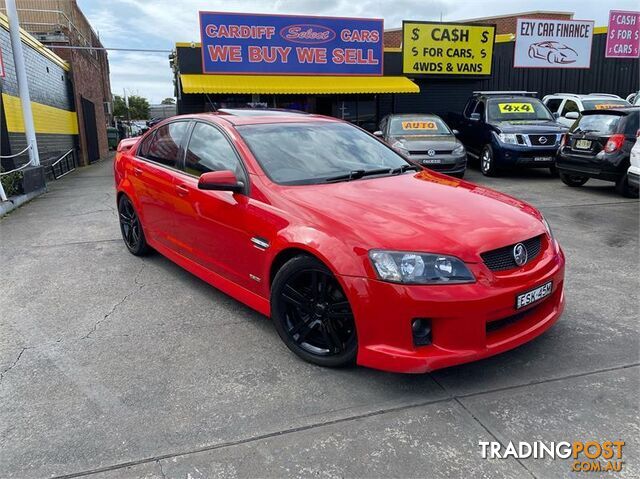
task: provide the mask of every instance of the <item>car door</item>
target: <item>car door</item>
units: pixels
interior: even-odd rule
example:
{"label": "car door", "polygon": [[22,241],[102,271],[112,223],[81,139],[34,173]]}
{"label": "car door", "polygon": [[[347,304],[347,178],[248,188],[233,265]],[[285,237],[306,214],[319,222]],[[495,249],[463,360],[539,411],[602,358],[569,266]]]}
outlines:
{"label": "car door", "polygon": [[475,149],[471,143],[472,137],[471,139],[472,131],[478,126],[478,122],[470,120],[470,116],[474,111],[477,104],[477,99],[473,98],[467,102],[467,104],[462,114],[461,120],[458,126],[459,133],[458,138],[467,148],[473,151]]}
{"label": "car door", "polygon": [[142,144],[132,164],[132,170],[130,177],[135,190],[145,232],[158,242],[175,250],[174,180],[182,153],[182,144],[188,128],[188,121],[178,121],[170,123],[159,128],[147,139]]}
{"label": "car door", "polygon": [[189,135],[182,166],[183,173],[174,180],[174,187],[176,218],[178,226],[177,235],[182,254],[206,268],[236,283],[249,288],[256,288],[249,275],[249,250],[251,243],[247,227],[247,206],[249,199],[246,194],[223,191],[199,190],[198,185],[199,176],[204,173],[213,171],[230,170],[234,172],[237,178],[249,187],[249,179],[239,155],[224,132],[212,124],[198,121],[194,123]]}
{"label": "car door", "polygon": [[566,99],[562,105],[560,111],[559,117],[557,121],[562,124],[570,128],[577,119],[566,118],[565,114],[572,112],[580,113],[580,108],[577,102],[570,99]]}
{"label": "car door", "polygon": [[474,121],[470,121],[470,126],[467,132],[467,138],[468,144],[474,153],[479,155],[484,145],[489,142],[485,139],[487,132],[485,109],[485,103],[483,100],[479,100],[475,106],[473,113],[480,115],[479,120]]}

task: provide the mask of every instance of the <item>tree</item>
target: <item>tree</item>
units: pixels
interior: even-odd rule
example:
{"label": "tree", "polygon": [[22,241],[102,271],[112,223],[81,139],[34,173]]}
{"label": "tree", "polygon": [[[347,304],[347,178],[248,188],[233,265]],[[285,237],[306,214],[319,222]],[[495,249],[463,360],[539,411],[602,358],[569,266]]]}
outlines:
{"label": "tree", "polygon": [[171,105],[175,104],[175,98],[171,97],[167,97],[161,101],[161,104],[166,105]]}
{"label": "tree", "polygon": [[[149,119],[150,107],[148,100],[146,98],[136,95],[132,95],[127,98],[129,106],[129,114],[131,120],[140,120]],[[123,97],[114,94],[113,111],[114,116],[127,119],[127,108]]]}

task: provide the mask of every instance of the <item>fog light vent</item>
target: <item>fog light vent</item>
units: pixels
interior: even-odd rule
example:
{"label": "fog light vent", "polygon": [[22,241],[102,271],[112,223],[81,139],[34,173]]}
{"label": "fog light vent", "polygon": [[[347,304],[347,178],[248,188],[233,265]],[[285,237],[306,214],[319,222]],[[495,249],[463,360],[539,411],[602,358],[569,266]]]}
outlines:
{"label": "fog light vent", "polygon": [[431,320],[423,318],[417,318],[412,320],[412,328],[413,342],[415,346],[420,346],[427,345],[431,344],[432,340],[432,335]]}

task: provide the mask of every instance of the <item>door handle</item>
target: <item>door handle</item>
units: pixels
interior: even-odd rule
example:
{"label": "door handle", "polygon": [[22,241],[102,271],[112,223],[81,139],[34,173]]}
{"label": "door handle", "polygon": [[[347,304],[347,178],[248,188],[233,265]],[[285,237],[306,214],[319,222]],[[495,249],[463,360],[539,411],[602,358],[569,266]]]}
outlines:
{"label": "door handle", "polygon": [[188,195],[189,191],[189,190],[186,186],[182,185],[176,185],[175,187],[177,195],[181,197],[184,197]]}
{"label": "door handle", "polygon": [[134,166],[133,169],[134,175],[138,177],[142,175],[143,171],[142,169]]}

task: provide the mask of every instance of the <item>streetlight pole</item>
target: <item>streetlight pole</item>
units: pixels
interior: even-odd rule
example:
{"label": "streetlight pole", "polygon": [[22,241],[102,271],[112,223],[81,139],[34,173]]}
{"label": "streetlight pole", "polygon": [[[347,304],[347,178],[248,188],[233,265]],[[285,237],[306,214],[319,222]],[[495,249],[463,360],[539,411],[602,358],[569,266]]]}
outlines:
{"label": "streetlight pole", "polygon": [[30,162],[32,166],[39,166],[40,164],[32,112],[24,58],[20,34],[19,22],[15,0],[5,0],[6,9],[9,25],[9,29],[17,81],[23,115],[23,120],[27,144],[31,146],[28,151]]}

